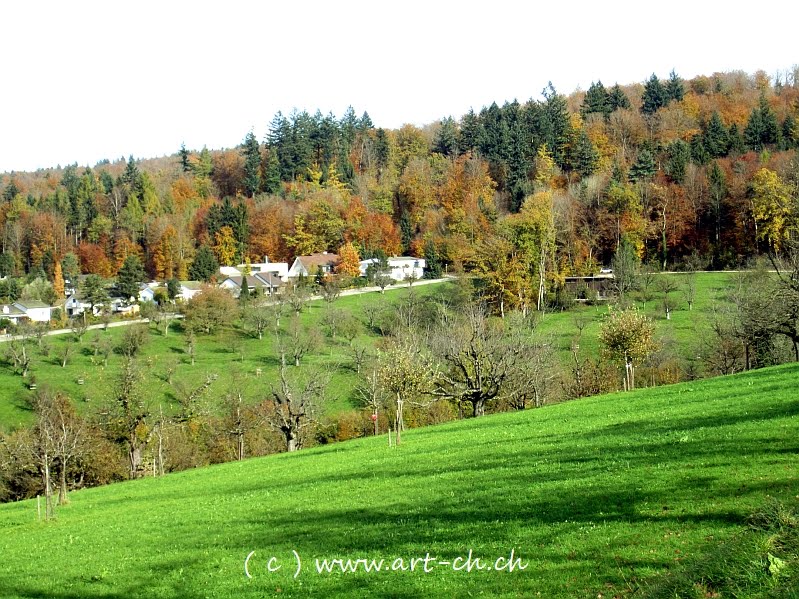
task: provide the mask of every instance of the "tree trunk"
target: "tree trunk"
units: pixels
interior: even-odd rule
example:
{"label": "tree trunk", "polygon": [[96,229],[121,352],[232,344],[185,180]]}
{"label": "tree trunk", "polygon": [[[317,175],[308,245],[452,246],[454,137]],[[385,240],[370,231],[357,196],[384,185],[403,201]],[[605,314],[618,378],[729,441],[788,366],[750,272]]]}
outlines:
{"label": "tree trunk", "polygon": [[238,458],[240,461],[244,459],[245,451],[245,445],[244,440],[245,442],[244,433],[240,431],[238,433]]}
{"label": "tree trunk", "polygon": [[476,417],[484,416],[485,412],[485,400],[481,398],[473,402],[473,416]]}
{"label": "tree trunk", "polygon": [[58,505],[65,505],[69,503],[67,495],[66,470],[67,468],[66,460],[62,459],[59,471],[59,490]]}

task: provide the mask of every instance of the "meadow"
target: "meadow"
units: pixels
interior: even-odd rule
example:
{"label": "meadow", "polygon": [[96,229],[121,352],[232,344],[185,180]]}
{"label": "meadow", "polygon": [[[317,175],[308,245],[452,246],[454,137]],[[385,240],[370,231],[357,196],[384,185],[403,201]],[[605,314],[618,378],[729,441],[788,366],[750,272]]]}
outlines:
{"label": "meadow", "polygon": [[[232,322],[215,334],[198,336],[195,364],[191,365],[179,321],[174,321],[167,336],[152,328],[139,359],[146,373],[144,379],[145,393],[153,410],[169,413],[177,406],[176,395],[182,389],[191,390],[201,384],[206,373],[219,376],[208,393],[216,399],[229,389],[234,376],[245,382],[253,403],[266,391],[278,368],[274,337],[268,330],[260,341]],[[69,334],[45,338],[50,351],[45,356],[32,341],[33,364],[30,375],[39,383],[63,391],[73,399],[82,413],[92,412],[111,396],[123,357],[114,352],[110,355],[107,366],[102,366],[102,357],[93,355],[93,340],[107,338],[115,345],[123,333],[122,327],[105,331],[88,331],[80,344],[73,343],[74,336]],[[366,326],[365,311],[370,308],[395,306],[408,295],[408,286],[388,288],[385,294],[371,293],[338,297],[331,305],[321,300],[310,301],[301,317],[304,325],[324,331],[323,319],[328,309],[349,311],[364,325],[352,343],[340,336],[332,337],[322,334],[323,345],[303,360],[303,364],[333,371],[326,410],[331,414],[358,406],[353,391],[359,380],[353,364],[352,346],[362,346],[372,353],[379,336]],[[698,273],[694,308],[690,311],[679,290],[671,294],[677,305],[669,321],[665,317],[660,293],[639,308],[654,320],[661,345],[673,346],[684,361],[695,361],[714,309],[725,302],[735,275],[730,273]],[[536,330],[553,344],[559,367],[567,368],[571,359],[570,349],[578,332],[576,323],[581,320],[584,327],[579,341],[582,355],[596,357],[599,353],[598,337],[600,324],[608,309],[607,302],[594,305],[576,305],[570,310],[549,312],[540,317]],[[32,415],[28,408],[29,382],[14,374],[8,365],[0,366],[0,429],[6,430],[32,422]],[[412,292],[421,298],[440,300],[453,290],[452,282],[414,287]],[[70,343],[75,347],[65,368],[61,364],[64,345]],[[683,274],[660,275],[672,277],[680,284]],[[175,371],[171,378],[165,375],[170,369]]]}
{"label": "meadow", "polygon": [[[73,492],[70,505],[58,508],[55,521],[38,521],[35,499],[0,506],[0,597],[114,598],[153,597],[466,597],[575,597],[654,596],[707,597],[795,597],[798,576],[796,518],[783,518],[794,530],[793,545],[775,541],[776,532],[754,528],[749,516],[779,501],[792,509],[798,502],[799,366],[791,364],[732,376],[584,399],[528,411],[494,415],[407,431],[400,447],[389,447],[386,435]],[[323,560],[384,560],[380,571],[340,572],[338,564],[317,562]],[[742,557],[713,579],[708,562],[725,564],[723,548],[746,547]],[[683,580],[677,592],[668,585],[671,579]]]}

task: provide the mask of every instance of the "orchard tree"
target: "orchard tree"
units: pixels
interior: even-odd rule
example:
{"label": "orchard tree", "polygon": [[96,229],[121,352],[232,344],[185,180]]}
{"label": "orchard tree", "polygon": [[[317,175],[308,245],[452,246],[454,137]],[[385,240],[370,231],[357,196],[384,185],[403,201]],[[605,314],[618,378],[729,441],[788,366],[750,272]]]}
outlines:
{"label": "orchard tree", "polygon": [[326,389],[330,381],[330,373],[309,372],[303,377],[289,374],[286,364],[286,354],[281,351],[279,357],[278,383],[272,385],[266,400],[266,420],[272,428],[283,435],[286,445],[286,451],[291,452],[301,449],[307,437],[307,432],[315,423],[315,417],[321,403],[324,399]]}
{"label": "orchard tree", "polygon": [[384,392],[392,398],[394,413],[394,423],[397,444],[401,444],[401,434],[405,427],[404,422],[404,413],[406,402],[423,405],[422,398],[429,395],[432,390],[432,382],[434,378],[432,367],[421,351],[422,344],[406,338],[397,340],[378,356],[378,377]]}
{"label": "orchard tree", "polygon": [[625,390],[633,390],[635,386],[635,367],[643,362],[657,348],[653,338],[654,332],[654,325],[650,319],[633,307],[625,310],[611,310],[606,316],[601,326],[599,338],[604,350],[610,359],[623,365],[625,369]]}

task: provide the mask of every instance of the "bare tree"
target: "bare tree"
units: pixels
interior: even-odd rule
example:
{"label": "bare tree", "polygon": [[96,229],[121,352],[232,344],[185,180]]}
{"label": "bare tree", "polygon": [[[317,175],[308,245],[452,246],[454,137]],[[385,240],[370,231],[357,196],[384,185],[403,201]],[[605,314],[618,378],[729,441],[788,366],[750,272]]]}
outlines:
{"label": "bare tree", "polygon": [[80,456],[83,451],[84,426],[69,398],[62,394],[43,389],[37,392],[32,401],[32,406],[36,416],[34,428],[34,438],[36,446],[31,448],[42,475],[47,506],[46,511],[47,518],[52,516],[52,474],[53,466],[57,465],[59,480],[59,495],[58,500],[61,505],[68,503],[67,490],[67,474],[70,462]]}
{"label": "bare tree", "polygon": [[264,303],[251,303],[242,310],[242,321],[249,332],[261,340],[264,332],[275,317],[271,310]]}
{"label": "bare tree", "polygon": [[663,294],[662,303],[667,320],[671,320],[671,314],[676,305],[675,301],[670,296],[670,294],[678,290],[678,283],[670,276],[666,275],[662,275],[658,282],[658,288]]}
{"label": "bare tree", "polygon": [[71,356],[74,350],[75,341],[71,339],[66,339],[62,347],[61,356],[60,354],[62,368],[66,367]]}
{"label": "bare tree", "polygon": [[306,431],[315,424],[315,415],[318,408],[318,403],[323,400],[325,392],[330,379],[330,374],[311,373],[307,374],[304,381],[289,376],[286,365],[286,354],[281,351],[278,377],[279,381],[277,385],[273,385],[266,401],[269,405],[267,412],[267,421],[273,429],[280,432],[284,437],[287,451],[291,452],[302,448],[306,435]]}
{"label": "bare tree", "polygon": [[693,305],[695,301],[697,293],[697,276],[696,271],[690,270],[692,271],[687,271],[683,277],[683,281],[682,292],[688,305],[689,311],[693,310]]}
{"label": "bare tree", "polygon": [[276,337],[279,355],[287,354],[292,358],[295,366],[299,366],[303,357],[318,350],[321,345],[321,339],[317,330],[303,325],[296,313],[292,317],[286,333],[279,332]]}
{"label": "bare tree", "polygon": [[355,390],[356,398],[361,404],[372,412],[372,417],[375,436],[379,434],[379,411],[384,409],[387,401],[386,390],[381,380],[377,364],[374,364],[366,373],[362,380]]}
{"label": "bare tree", "polygon": [[325,302],[329,305],[339,298],[341,293],[341,287],[337,281],[333,280],[327,280],[321,286],[321,295]]}
{"label": "bare tree", "polygon": [[201,399],[207,394],[211,386],[218,378],[217,373],[208,373],[203,381],[198,385],[193,385],[184,381],[178,381],[174,386],[178,402],[180,406],[180,412],[177,417],[181,421],[185,422],[194,418],[207,412],[206,408],[200,404]]}
{"label": "bare tree", "polygon": [[308,289],[304,286],[296,286],[284,291],[284,297],[286,302],[297,316],[301,313],[309,301],[310,297]]}
{"label": "bare tree", "polygon": [[445,366],[439,374],[434,394],[471,407],[473,416],[478,417],[484,415],[487,403],[503,398],[510,400],[519,393],[518,385],[528,378],[522,371],[531,366],[532,348],[518,328],[509,331],[503,324],[490,322],[483,308],[473,304],[468,306],[461,321],[434,336],[434,350]]}

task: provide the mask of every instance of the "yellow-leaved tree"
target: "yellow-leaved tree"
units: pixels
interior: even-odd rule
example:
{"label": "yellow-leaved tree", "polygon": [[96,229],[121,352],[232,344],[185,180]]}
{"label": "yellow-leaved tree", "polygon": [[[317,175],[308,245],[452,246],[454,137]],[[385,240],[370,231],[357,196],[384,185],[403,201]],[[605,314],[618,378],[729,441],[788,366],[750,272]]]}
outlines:
{"label": "yellow-leaved tree", "polygon": [[336,273],[346,275],[352,277],[358,277],[360,274],[360,259],[358,251],[354,244],[351,242],[347,242],[338,250],[338,254],[340,261],[336,268]]}
{"label": "yellow-leaved tree", "polygon": [[639,365],[655,350],[656,346],[654,339],[654,322],[634,307],[626,310],[610,310],[601,325],[599,339],[608,358],[623,365],[625,369],[625,390],[631,390],[635,388],[635,367]]}
{"label": "yellow-leaved tree", "polygon": [[766,168],[762,168],[755,173],[752,182],[751,210],[755,224],[756,241],[766,240],[771,250],[779,251],[786,240],[796,215],[792,213],[792,204],[790,188],[780,177],[777,173]]}

